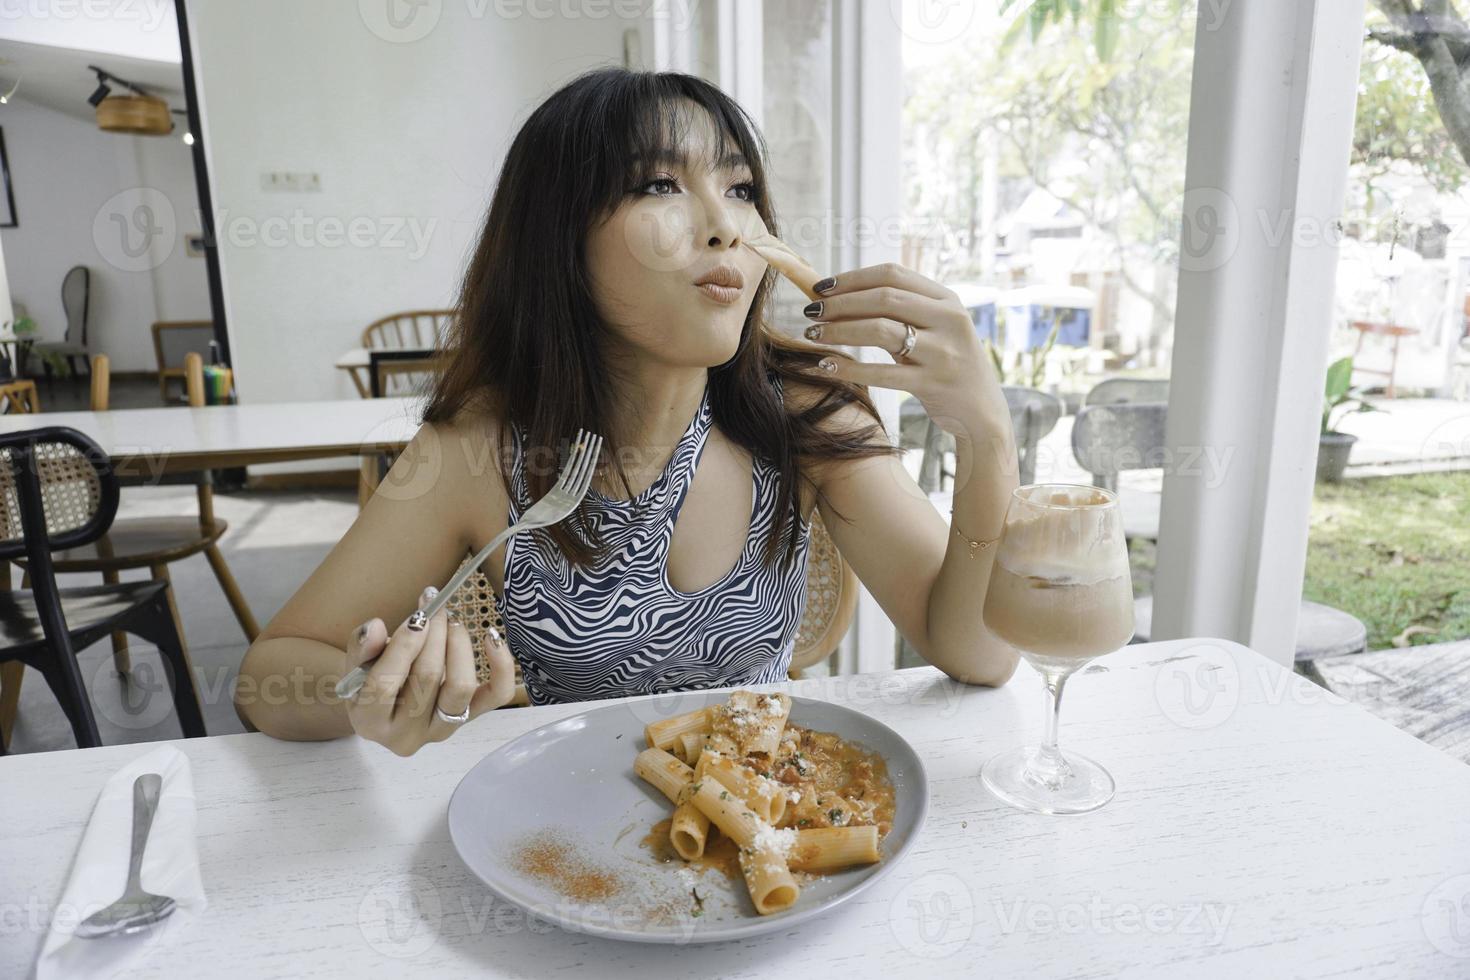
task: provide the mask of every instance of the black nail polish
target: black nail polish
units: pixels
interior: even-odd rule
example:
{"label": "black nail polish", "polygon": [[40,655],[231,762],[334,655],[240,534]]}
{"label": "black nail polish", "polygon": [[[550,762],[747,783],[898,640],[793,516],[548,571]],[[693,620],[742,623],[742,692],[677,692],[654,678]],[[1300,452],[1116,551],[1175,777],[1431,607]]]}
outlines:
{"label": "black nail polish", "polygon": [[831,277],[827,277],[814,284],[813,289],[817,293],[822,294],[835,287],[835,278]]}
{"label": "black nail polish", "polygon": [[804,315],[813,318],[817,318],[821,316],[824,304],[820,300],[807,305],[803,310]]}

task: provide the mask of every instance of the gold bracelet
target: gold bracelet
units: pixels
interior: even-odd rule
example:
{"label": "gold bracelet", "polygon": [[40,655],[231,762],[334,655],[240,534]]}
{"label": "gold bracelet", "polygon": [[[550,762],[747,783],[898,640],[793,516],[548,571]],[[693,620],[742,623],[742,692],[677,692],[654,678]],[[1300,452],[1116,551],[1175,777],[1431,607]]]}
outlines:
{"label": "gold bracelet", "polygon": [[971,558],[975,557],[977,550],[982,550],[993,546],[999,539],[999,537],[983,541],[977,541],[969,539],[960,531],[954,521],[954,511],[951,507],[951,525],[955,535],[968,544]]}

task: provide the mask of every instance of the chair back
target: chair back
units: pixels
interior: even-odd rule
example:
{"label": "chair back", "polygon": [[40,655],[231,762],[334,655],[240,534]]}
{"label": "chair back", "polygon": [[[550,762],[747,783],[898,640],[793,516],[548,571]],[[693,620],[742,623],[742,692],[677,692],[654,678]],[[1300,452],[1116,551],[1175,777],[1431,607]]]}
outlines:
{"label": "chair back", "polygon": [[852,622],[856,609],[858,594],[858,580],[850,565],[843,559],[825,526],[819,510],[814,508],[812,512],[807,567],[806,605],[798,628],[788,674],[795,679],[805,669],[827,659],[837,648]]}
{"label": "chair back", "polygon": [[1110,490],[1117,490],[1117,474],[1125,470],[1158,469],[1164,466],[1166,459],[1165,428],[1167,404],[1152,402],[1148,403],[1100,405],[1084,407],[1077,415],[1072,429],[1072,448],[1078,463],[1091,473],[1096,486]]}
{"label": "chair back", "polygon": [[120,495],[109,457],[97,444],[77,430],[62,426],[48,426],[0,435],[0,560],[25,559],[45,635],[53,649],[65,650],[66,626],[61,616],[51,552],[91,543],[106,534],[116,515]]}
{"label": "chair back", "polygon": [[1142,403],[1167,403],[1169,396],[1169,379],[1147,379],[1118,377],[1106,379],[1090,389],[1084,399],[1084,406]]}
{"label": "chair back", "polygon": [[1063,403],[1055,396],[1031,387],[1003,385],[1002,389],[1010,412],[1018,454],[1019,482],[1023,485],[1034,483],[1036,456],[1040,440],[1055,428],[1064,411]]}
{"label": "chair back", "polygon": [[361,347],[371,350],[414,349],[427,350],[443,346],[444,335],[455,311],[449,309],[434,309],[399,312],[387,315],[364,328],[361,339]]}
{"label": "chair back", "polygon": [[85,346],[87,342],[90,300],[90,270],[85,265],[78,265],[71,268],[64,276],[61,288],[62,305],[66,322],[64,340],[68,342],[77,342]]}

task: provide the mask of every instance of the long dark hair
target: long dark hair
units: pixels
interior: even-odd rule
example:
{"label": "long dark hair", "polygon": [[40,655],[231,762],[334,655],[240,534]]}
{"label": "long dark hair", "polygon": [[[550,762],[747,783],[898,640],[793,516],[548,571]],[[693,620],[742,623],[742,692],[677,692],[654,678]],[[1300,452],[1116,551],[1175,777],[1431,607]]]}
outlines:
{"label": "long dark hair", "polygon": [[[528,506],[555,485],[557,465],[530,465],[530,459],[555,460],[578,428],[604,434],[603,464],[611,461],[628,497],[634,496],[610,433],[604,432],[615,398],[603,357],[609,334],[596,308],[584,259],[585,236],[597,220],[615,211],[628,192],[653,178],[639,169],[679,144],[680,102],[688,99],[709,113],[721,144],[715,159],[723,158],[732,142],[752,170],[755,206],[771,232],[780,235],[766,191],[766,148],[745,111],[718,88],[693,75],[606,68],[584,72],[535,108],[509,147],[477,247],[466,270],[447,335],[445,368],[435,379],[422,421],[433,423],[460,422],[466,409],[500,425],[500,472],[509,496],[514,493],[510,479],[511,423],[525,434]],[[784,564],[790,565],[798,542],[800,461],[898,454],[884,436],[869,442],[882,422],[865,388],[811,370],[827,350],[786,339],[767,327],[767,310],[776,273],[771,269],[759,284],[734,357],[709,371],[711,417],[728,439],[769,460],[779,472],[778,494],[784,513],[772,523],[763,561],[772,563],[785,542]],[[571,518],[545,529],[571,564],[583,565],[600,559],[604,543],[586,517],[586,502]],[[802,383],[826,390],[802,412],[790,413],[767,379],[768,370],[776,372],[785,386]],[[859,404],[874,421],[860,431],[833,433],[820,422],[849,403]]]}

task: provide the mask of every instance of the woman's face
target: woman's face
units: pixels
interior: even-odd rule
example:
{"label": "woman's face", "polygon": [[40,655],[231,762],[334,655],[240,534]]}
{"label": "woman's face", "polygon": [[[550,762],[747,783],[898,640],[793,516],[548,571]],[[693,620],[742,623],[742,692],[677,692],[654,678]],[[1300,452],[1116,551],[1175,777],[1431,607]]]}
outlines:
{"label": "woman's face", "polygon": [[[679,149],[684,159],[655,161],[649,171],[651,180],[624,197],[611,216],[588,232],[586,255],[597,310],[626,350],[671,366],[717,366],[735,356],[744,322],[767,265],[764,260],[741,243],[765,229],[757,209],[751,171],[742,160],[712,161],[716,145],[713,120],[700,108],[686,109],[685,143]],[[696,284],[721,266],[737,280],[734,288],[702,288]]]}

